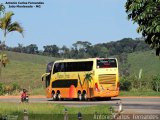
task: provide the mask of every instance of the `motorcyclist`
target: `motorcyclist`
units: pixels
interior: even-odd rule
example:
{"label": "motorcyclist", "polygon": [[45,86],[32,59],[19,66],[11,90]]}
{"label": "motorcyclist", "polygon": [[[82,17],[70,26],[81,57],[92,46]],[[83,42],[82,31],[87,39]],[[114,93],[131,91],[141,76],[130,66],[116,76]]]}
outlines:
{"label": "motorcyclist", "polygon": [[28,102],[28,98],[27,91],[26,89],[23,89],[21,96],[21,102]]}

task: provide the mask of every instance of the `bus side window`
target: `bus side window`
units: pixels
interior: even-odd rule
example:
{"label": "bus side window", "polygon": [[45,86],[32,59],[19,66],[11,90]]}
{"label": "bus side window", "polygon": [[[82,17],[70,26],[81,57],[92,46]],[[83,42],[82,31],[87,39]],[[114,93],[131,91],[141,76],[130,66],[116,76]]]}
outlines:
{"label": "bus side window", "polygon": [[63,72],[67,72],[67,63],[64,62],[63,65]]}
{"label": "bus side window", "polygon": [[53,70],[53,74],[57,72],[58,72],[59,63],[56,63],[54,66]]}
{"label": "bus side window", "polygon": [[71,63],[69,62],[67,63],[66,64],[67,68],[66,66],[66,71],[71,71],[72,70],[71,65]]}
{"label": "bus side window", "polygon": [[60,70],[60,72],[64,72],[65,70],[64,71],[65,68],[64,63],[61,63]]}

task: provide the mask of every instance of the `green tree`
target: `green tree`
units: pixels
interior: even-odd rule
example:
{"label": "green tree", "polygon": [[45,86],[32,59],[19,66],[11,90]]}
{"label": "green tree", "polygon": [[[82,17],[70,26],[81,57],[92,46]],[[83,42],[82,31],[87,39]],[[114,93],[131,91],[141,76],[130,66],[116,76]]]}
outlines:
{"label": "green tree", "polygon": [[43,46],[44,50],[44,54],[50,55],[56,57],[54,56],[58,56],[59,52],[58,54],[59,50],[59,47],[56,45],[46,45],[48,46]]}
{"label": "green tree", "polygon": [[26,45],[26,49],[27,53],[31,54],[35,54],[38,53],[38,48],[36,44],[31,44],[27,46]]}
{"label": "green tree", "polygon": [[156,51],[156,55],[159,56],[160,56],[160,0],[127,0],[126,5],[125,4],[126,11],[128,15],[128,19],[131,19],[133,22],[138,24],[139,25],[137,29],[138,34],[139,33],[142,33],[142,35],[145,39],[146,43],[150,45],[150,47],[155,49]]}
{"label": "green tree", "polygon": [[69,47],[68,49],[64,44],[61,49],[60,47],[60,56],[63,58],[67,58],[70,51]]}
{"label": "green tree", "polygon": [[3,59],[4,54],[3,51],[4,53],[4,48],[6,40],[7,34],[11,32],[16,31],[22,34],[23,36],[23,29],[19,23],[17,22],[13,22],[12,24],[12,16],[15,14],[12,12],[6,12],[2,17],[1,19],[0,17],[0,28],[2,29],[3,35],[3,39],[1,45],[2,46],[1,57],[0,69],[0,73],[1,75],[2,65],[4,65],[5,61]]}
{"label": "green tree", "polygon": [[105,46],[100,44],[95,44],[97,45],[91,46],[88,50],[88,51],[91,57],[107,57],[108,55],[108,50]]}
{"label": "green tree", "polygon": [[15,14],[12,12],[7,12],[7,14],[6,12],[2,18],[0,18],[0,28],[2,29],[3,33],[3,39],[2,43],[5,44],[6,40],[6,38],[7,34],[11,32],[16,31],[22,34],[23,36],[23,29],[19,23],[17,22],[12,22],[14,23],[11,22],[12,18],[12,16]]}
{"label": "green tree", "polygon": [[1,14],[5,12],[5,7],[1,2],[0,7],[0,17],[1,15]]}
{"label": "green tree", "polygon": [[72,44],[73,48],[72,46],[72,51],[71,52],[73,57],[76,58],[85,58],[89,57],[88,51],[92,44],[90,42],[86,41],[77,41],[76,43]]}
{"label": "green tree", "polygon": [[18,42],[18,47],[17,48],[18,52],[22,53],[23,49],[23,45],[19,43]]}
{"label": "green tree", "polygon": [[85,52],[88,50],[86,49],[92,45],[90,42],[86,41],[77,41],[77,42],[73,44],[74,49],[81,50],[79,49],[84,49]]}

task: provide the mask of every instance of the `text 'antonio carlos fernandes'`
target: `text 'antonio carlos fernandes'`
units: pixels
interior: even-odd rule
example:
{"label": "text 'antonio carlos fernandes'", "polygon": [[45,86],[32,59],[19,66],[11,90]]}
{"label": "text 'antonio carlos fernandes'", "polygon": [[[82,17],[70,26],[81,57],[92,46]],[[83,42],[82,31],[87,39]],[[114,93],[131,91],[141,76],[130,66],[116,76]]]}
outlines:
{"label": "text 'antonio carlos fernandes'", "polygon": [[4,4],[44,4],[44,2],[7,2]]}

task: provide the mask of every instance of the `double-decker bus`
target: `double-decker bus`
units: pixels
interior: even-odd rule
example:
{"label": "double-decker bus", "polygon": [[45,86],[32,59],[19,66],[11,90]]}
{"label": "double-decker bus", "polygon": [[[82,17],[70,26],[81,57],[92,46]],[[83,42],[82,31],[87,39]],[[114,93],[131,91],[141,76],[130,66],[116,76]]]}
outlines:
{"label": "double-decker bus", "polygon": [[111,99],[111,97],[115,97],[119,95],[119,80],[118,63],[116,58],[90,58],[86,59],[68,59],[55,61],[48,64],[47,67],[46,73],[42,75],[42,80],[45,81],[47,98],[53,98],[53,100],[60,100],[66,98],[85,100],[92,98],[100,98]]}

